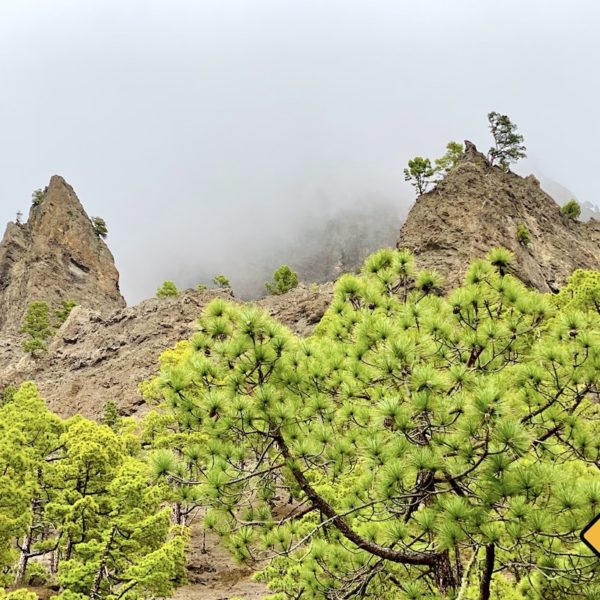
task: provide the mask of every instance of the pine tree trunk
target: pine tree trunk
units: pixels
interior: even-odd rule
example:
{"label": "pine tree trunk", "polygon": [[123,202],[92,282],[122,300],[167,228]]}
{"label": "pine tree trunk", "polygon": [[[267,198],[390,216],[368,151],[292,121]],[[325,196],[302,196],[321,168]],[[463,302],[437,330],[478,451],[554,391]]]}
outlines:
{"label": "pine tree trunk", "polygon": [[445,551],[440,556],[437,561],[433,570],[436,584],[440,591],[444,593],[456,588],[457,584],[450,559],[449,552]]}
{"label": "pine tree trunk", "polygon": [[490,600],[491,595],[491,583],[494,569],[495,559],[495,544],[488,544],[485,548],[485,560],[480,585],[480,600]]}
{"label": "pine tree trunk", "polygon": [[99,597],[100,587],[103,579],[107,561],[116,531],[116,527],[113,528],[106,544],[92,588],[90,589],[89,600],[95,600]]}
{"label": "pine tree trunk", "polygon": [[177,502],[173,504],[172,513],[172,520],[175,525],[181,525],[183,522],[183,518],[182,516],[181,505]]}
{"label": "pine tree trunk", "polygon": [[19,586],[23,585],[27,566],[30,555],[31,545],[31,535],[29,531],[24,535],[21,547],[21,551],[17,565],[15,575],[15,586]]}
{"label": "pine tree trunk", "polygon": [[52,551],[50,559],[50,573],[55,576],[58,572],[59,556],[59,552],[58,548],[53,551]]}
{"label": "pine tree trunk", "polygon": [[72,553],[73,545],[73,541],[70,535],[68,535],[67,539],[67,543],[65,547],[65,551],[64,560],[70,560]]}

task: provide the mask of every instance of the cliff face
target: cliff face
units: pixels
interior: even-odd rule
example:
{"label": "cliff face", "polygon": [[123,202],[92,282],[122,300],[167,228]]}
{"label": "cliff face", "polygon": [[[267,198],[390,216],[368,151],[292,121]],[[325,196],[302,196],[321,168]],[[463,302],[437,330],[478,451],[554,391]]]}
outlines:
{"label": "cliff face", "polygon": [[106,312],[125,306],[125,302],[119,291],[119,275],[115,267],[113,256],[104,242],[95,232],[92,224],[71,186],[61,176],[53,176],[38,206],[32,206],[27,224],[9,223],[0,246],[0,333],[19,329],[23,315],[29,303],[36,300],[44,300],[56,305],[63,300],[73,300],[84,306]]}
{"label": "cliff face", "polygon": [[[457,166],[431,191],[418,198],[401,230],[397,246],[409,248],[415,255],[420,268],[434,269],[444,275],[447,290],[460,284],[470,260],[484,256],[490,248],[501,246],[507,247],[515,253],[516,261],[514,274],[527,284],[545,292],[556,291],[576,268],[600,269],[600,222],[593,219],[586,223],[570,221],[563,216],[557,203],[541,189],[538,180],[532,176],[524,178],[490,165],[484,155],[478,152],[473,144],[466,142],[466,151]],[[517,226],[521,222],[531,232],[531,243],[526,246],[519,244],[516,238]]]}

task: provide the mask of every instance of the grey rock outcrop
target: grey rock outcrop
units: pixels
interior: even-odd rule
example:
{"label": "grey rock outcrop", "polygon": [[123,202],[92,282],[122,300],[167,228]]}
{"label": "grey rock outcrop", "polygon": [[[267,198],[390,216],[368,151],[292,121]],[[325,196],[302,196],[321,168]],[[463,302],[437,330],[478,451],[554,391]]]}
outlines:
{"label": "grey rock outcrop", "polygon": [[[414,252],[419,268],[436,269],[445,277],[446,290],[461,285],[467,266],[472,259],[482,257],[493,247],[503,246],[514,252],[516,260],[514,274],[527,284],[544,292],[557,291],[576,268],[600,269],[600,222],[593,219],[585,223],[571,221],[561,214],[559,205],[542,190],[537,179],[531,175],[524,178],[491,165],[483,154],[479,153],[473,144],[466,142],[466,150],[458,164],[434,189],[418,198],[401,230],[397,246],[408,248]],[[521,222],[531,232],[531,243],[525,247],[516,240],[516,229]]]}
{"label": "grey rock outcrop", "polygon": [[23,315],[29,303],[36,300],[44,300],[55,306],[62,300],[72,300],[91,309],[107,312],[125,306],[125,302],[119,291],[119,277],[112,254],[103,240],[96,234],[91,220],[86,213],[72,187],[61,177],[55,175],[51,179],[39,204],[31,207],[27,224],[9,223],[0,246],[0,334],[19,329]]}
{"label": "grey rock outcrop", "polygon": [[[106,401],[112,400],[117,403],[122,414],[142,414],[148,409],[139,390],[139,383],[158,373],[160,356],[163,351],[194,334],[196,322],[206,304],[219,297],[235,300],[228,290],[188,290],[177,296],[148,299],[135,306],[117,310],[106,316],[91,308],[80,306],[74,308],[66,321],[51,340],[47,352],[37,358],[32,358],[21,350],[18,338],[10,338],[0,344],[0,389],[11,383],[17,385],[26,380],[34,380],[50,408],[62,416],[70,416],[78,413],[93,418],[101,417]],[[284,295],[268,297],[256,303],[298,335],[308,335],[320,319],[329,304],[333,288],[332,283],[321,286],[300,286]]]}

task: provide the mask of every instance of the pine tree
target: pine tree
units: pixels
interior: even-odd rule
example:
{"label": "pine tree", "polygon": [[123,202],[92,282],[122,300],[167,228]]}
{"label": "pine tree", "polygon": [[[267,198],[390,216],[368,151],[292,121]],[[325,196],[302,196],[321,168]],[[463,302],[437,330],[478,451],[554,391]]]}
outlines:
{"label": "pine tree", "polygon": [[102,218],[97,216],[91,218],[93,227],[96,234],[99,238],[105,239],[108,235],[108,229],[105,220]]}
{"label": "pine tree", "polygon": [[[511,587],[523,598],[575,598],[581,589],[598,594],[597,561],[579,540],[578,533],[600,510],[598,406],[590,396],[600,387],[600,318],[596,312],[557,308],[550,298],[527,289],[508,273],[514,257],[502,248],[470,264],[464,286],[445,298],[439,296],[436,275],[414,273],[412,256],[406,251],[381,250],[367,260],[360,275],[346,275],[339,280],[331,306],[311,338],[298,339],[258,309],[217,300],[207,307],[197,334],[164,369],[158,385],[183,433],[171,454],[165,448],[155,462],[155,472],[177,488],[188,485],[209,508],[204,525],[221,535],[237,560],[251,562],[265,550],[271,561],[261,576],[281,598],[365,597],[406,599],[451,597],[464,587],[470,598],[488,599]],[[179,466],[186,432],[194,437],[194,459],[203,472],[187,480]]]}
{"label": "pine tree", "polygon": [[298,274],[287,265],[282,265],[276,269],[273,275],[272,281],[266,282],[265,287],[270,294],[279,295],[283,294],[298,286],[299,281],[298,278]]}
{"label": "pine tree", "polygon": [[213,284],[220,288],[230,288],[231,286],[229,279],[225,276],[221,274],[214,276],[213,280]]}
{"label": "pine tree", "polygon": [[74,592],[89,598],[123,597],[134,598],[164,597],[171,595],[175,587],[183,583],[185,575],[185,556],[186,538],[184,529],[171,527],[169,509],[161,507],[164,497],[159,486],[149,486],[148,473],[143,462],[133,458],[126,458],[106,487],[105,503],[102,507],[93,535],[89,535],[74,547],[70,558],[62,562],[59,572],[59,582],[69,594],[63,594],[64,600],[69,600]]}
{"label": "pine tree", "polygon": [[517,133],[517,126],[510,120],[508,116],[495,112],[489,112],[488,117],[490,130],[494,139],[494,146],[491,147],[488,153],[488,157],[491,163],[499,165],[503,170],[508,171],[511,163],[517,162],[519,160],[526,157],[526,148],[523,143],[524,139],[522,135]]}
{"label": "pine tree", "polygon": [[32,194],[32,204],[34,207],[38,207],[42,202],[44,200],[45,194],[41,189],[36,189]]}
{"label": "pine tree", "polygon": [[440,158],[435,160],[435,172],[444,175],[454,168],[462,156],[463,152],[463,145],[457,142],[449,141],[446,147],[446,153]]}
{"label": "pine tree", "polygon": [[53,335],[53,331],[50,325],[49,308],[48,303],[44,301],[34,301],[29,305],[24,317],[21,332],[27,334],[28,338],[22,344],[24,350],[35,356],[38,353],[46,350],[46,341]]}
{"label": "pine tree", "polygon": [[418,156],[408,161],[408,167],[404,169],[404,173],[405,181],[409,181],[415,189],[418,195],[421,195],[427,191],[433,180],[436,170],[432,167],[430,159]]}
{"label": "pine tree", "polygon": [[520,245],[526,246],[530,244],[531,240],[531,235],[529,229],[522,223],[518,223],[516,231],[516,238]]}
{"label": "pine tree", "polygon": [[160,298],[165,297],[175,296],[179,295],[179,291],[176,286],[172,281],[167,280],[157,289],[156,296]]}
{"label": "pine tree", "polygon": [[8,454],[0,451],[0,470],[6,479],[3,484],[0,480],[0,490],[3,501],[0,507],[0,539],[8,535],[16,552],[16,561],[12,550],[3,555],[0,550],[0,567],[14,563],[14,582],[17,586],[25,583],[25,575],[29,561],[33,558],[48,554],[54,542],[46,538],[47,524],[45,517],[46,507],[52,496],[48,483],[48,473],[51,467],[51,461],[60,446],[59,440],[63,427],[61,420],[47,410],[35,386],[31,382],[19,387],[12,400],[0,409],[0,423],[1,437],[7,446]]}
{"label": "pine tree", "polygon": [[73,300],[64,300],[60,302],[59,307],[55,310],[56,326],[57,330],[65,322],[73,309],[78,304]]}
{"label": "pine tree", "polygon": [[594,311],[600,314],[600,272],[581,269],[577,269],[571,276],[566,285],[555,298],[556,302],[563,310]]}
{"label": "pine tree", "polygon": [[43,559],[50,569],[48,576],[63,589],[62,600],[117,597],[136,599],[167,596],[184,581],[187,531],[184,527],[172,527],[167,502],[172,492],[164,483],[153,481],[134,428],[121,427],[119,436],[109,428],[78,416],[64,422],[48,410],[33,383],[26,383],[18,389],[11,401],[0,408],[0,576],[0,585],[24,585],[30,573],[41,572],[38,560]]}
{"label": "pine tree", "polygon": [[565,204],[561,208],[561,213],[569,219],[573,221],[577,221],[581,213],[581,207],[576,200],[572,199]]}
{"label": "pine tree", "polygon": [[119,410],[117,404],[112,400],[108,400],[105,405],[102,419],[102,423],[108,426],[113,430],[117,429],[119,424],[120,419]]}

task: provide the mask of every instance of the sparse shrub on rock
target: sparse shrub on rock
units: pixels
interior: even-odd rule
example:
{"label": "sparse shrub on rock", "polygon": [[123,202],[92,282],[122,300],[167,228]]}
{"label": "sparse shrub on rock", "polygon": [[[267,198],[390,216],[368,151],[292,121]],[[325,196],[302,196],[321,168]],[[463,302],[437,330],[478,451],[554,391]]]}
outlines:
{"label": "sparse shrub on rock", "polygon": [[167,280],[157,289],[156,296],[160,298],[165,297],[177,296],[180,293],[174,282],[170,281],[171,280]]}
{"label": "sparse shrub on rock", "polygon": [[561,213],[569,219],[573,221],[577,221],[581,213],[581,207],[578,202],[574,198],[562,206]]}
{"label": "sparse shrub on rock", "polygon": [[220,288],[230,288],[231,286],[229,279],[224,275],[221,274],[217,275],[213,278],[213,284]]}
{"label": "sparse shrub on rock", "polygon": [[91,218],[93,226],[95,232],[100,238],[105,239],[108,235],[108,231],[107,226],[105,220],[101,217],[96,216]]}
{"label": "sparse shrub on rock", "polygon": [[529,245],[531,241],[531,235],[529,229],[522,223],[517,223],[516,238],[520,245],[526,246]]}

